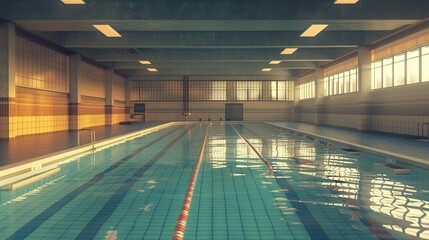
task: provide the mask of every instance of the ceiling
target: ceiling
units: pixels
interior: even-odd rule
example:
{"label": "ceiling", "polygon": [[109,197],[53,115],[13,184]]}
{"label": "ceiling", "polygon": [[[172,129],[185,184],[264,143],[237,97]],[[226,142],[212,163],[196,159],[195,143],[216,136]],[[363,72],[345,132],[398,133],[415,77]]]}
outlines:
{"label": "ceiling", "polygon": [[[0,0],[0,18],[10,21],[55,43],[79,53],[128,76],[153,75],[286,75],[293,76],[325,64],[402,28],[419,22],[429,17],[429,0],[360,0],[357,4],[347,5],[334,4],[334,0],[90,0],[85,0],[86,4],[80,5],[67,5],[58,0]],[[122,38],[107,38],[92,26],[94,24],[108,24],[121,34]],[[299,36],[312,24],[329,24],[327,28],[314,38],[303,38]],[[147,65],[140,64],[138,60],[149,60],[158,71],[154,73],[147,71]],[[299,49],[292,55],[281,55],[280,52],[287,47],[295,47]],[[268,65],[271,60],[283,60],[279,65]],[[261,72],[261,68],[273,68],[268,72]]]}

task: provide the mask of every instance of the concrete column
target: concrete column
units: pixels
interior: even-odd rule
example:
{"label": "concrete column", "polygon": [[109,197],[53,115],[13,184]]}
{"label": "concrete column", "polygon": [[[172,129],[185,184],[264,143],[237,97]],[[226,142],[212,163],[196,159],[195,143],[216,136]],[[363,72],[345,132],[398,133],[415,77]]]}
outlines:
{"label": "concrete column", "polygon": [[74,54],[70,56],[69,67],[69,130],[76,130],[80,129],[79,121],[79,117],[80,113],[79,108],[81,103],[80,82],[80,68],[81,56],[78,54]]}
{"label": "concrete column", "polygon": [[126,117],[126,121],[129,121],[131,118],[131,110],[132,106],[131,99],[131,82],[128,78],[124,81],[126,81],[125,86],[125,90],[126,106],[125,111]]}
{"label": "concrete column", "polygon": [[265,100],[271,100],[272,96],[271,87],[271,81],[263,81],[262,84],[262,99]]}
{"label": "concrete column", "polygon": [[0,22],[0,138],[5,139],[14,138],[16,135],[16,116],[17,114],[15,100],[15,80],[16,48],[16,29],[14,24],[6,22]]}
{"label": "concrete column", "polygon": [[109,126],[113,125],[113,111],[114,105],[113,90],[114,70],[112,69],[108,69],[107,71],[106,69],[105,90],[105,125]]}
{"label": "concrete column", "polygon": [[325,114],[325,105],[323,99],[324,101],[324,68],[315,68],[315,74],[316,90],[316,112],[317,112],[315,124],[320,125],[324,124]]}
{"label": "concrete column", "polygon": [[229,101],[235,101],[237,100],[236,89],[236,81],[227,81],[226,84],[226,100]]}
{"label": "concrete column", "polygon": [[298,78],[295,77],[293,80],[294,80],[294,121],[298,121],[297,122],[301,121],[301,110],[299,105],[300,101],[300,93],[298,81]]}
{"label": "concrete column", "polygon": [[358,108],[357,117],[357,121],[356,128],[363,131],[371,129],[370,122],[370,113],[369,109],[370,103],[371,81],[371,50],[366,47],[362,47],[358,49],[358,71],[359,69],[358,80],[359,96],[357,110]]}

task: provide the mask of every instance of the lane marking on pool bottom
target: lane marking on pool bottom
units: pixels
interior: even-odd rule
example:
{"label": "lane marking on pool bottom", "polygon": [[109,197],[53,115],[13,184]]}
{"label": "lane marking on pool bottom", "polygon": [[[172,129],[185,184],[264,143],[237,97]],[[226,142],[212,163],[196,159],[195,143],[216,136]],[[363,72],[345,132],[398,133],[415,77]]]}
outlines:
{"label": "lane marking on pool bottom", "polygon": [[184,236],[186,228],[187,220],[191,205],[192,201],[192,198],[195,186],[198,176],[198,174],[201,164],[206,143],[208,136],[210,125],[208,125],[206,131],[204,139],[202,143],[200,151],[195,165],[192,174],[189,184],[186,196],[185,196],[184,200],[179,217],[178,218],[172,240],[182,240]]}
{"label": "lane marking on pool bottom", "polygon": [[293,207],[298,210],[297,214],[304,226],[311,239],[329,239],[325,232],[321,226],[304,203],[302,203],[298,195],[295,190],[293,190],[292,186],[283,178],[277,178],[282,175],[273,171],[270,163],[241,133],[233,126],[231,126],[238,136],[244,140],[252,150],[253,150],[269,169],[269,173],[274,175],[277,182],[282,189],[286,189],[290,190],[284,193]]}
{"label": "lane marking on pool bottom", "polygon": [[144,150],[150,147],[164,138],[181,128],[179,127],[171,131],[170,131],[151,142],[139,148],[130,154],[114,163],[114,164],[105,170],[97,174],[85,183],[71,192],[66,195],[55,203],[39,214],[18,230],[12,235],[7,238],[11,240],[24,239],[26,238],[46,221],[59,211],[66,205],[86,190],[91,187],[104,178],[104,175],[117,168],[121,165],[134,157]]}

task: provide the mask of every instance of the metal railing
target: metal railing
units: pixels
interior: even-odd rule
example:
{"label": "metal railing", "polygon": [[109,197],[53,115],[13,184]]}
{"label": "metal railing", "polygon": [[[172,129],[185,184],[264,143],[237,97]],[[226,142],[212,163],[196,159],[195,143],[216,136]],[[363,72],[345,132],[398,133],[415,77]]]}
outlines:
{"label": "metal railing", "polygon": [[[425,122],[427,123],[418,123],[418,138],[421,139],[426,139],[427,137],[427,141],[429,141],[429,122]],[[426,137],[425,135],[425,126],[426,128]]]}
{"label": "metal railing", "polygon": [[83,131],[89,131],[91,136],[91,142],[93,151],[95,148],[95,140],[96,142],[95,130],[90,128],[83,128],[78,130],[77,143],[78,147],[80,144],[80,133]]}

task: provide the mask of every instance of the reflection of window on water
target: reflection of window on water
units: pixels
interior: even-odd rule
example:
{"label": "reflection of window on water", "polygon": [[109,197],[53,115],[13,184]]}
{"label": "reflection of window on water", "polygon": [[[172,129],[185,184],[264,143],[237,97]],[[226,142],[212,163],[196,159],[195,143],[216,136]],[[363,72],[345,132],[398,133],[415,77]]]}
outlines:
{"label": "reflection of window on water", "polygon": [[217,139],[215,140],[210,140],[208,145],[207,146],[209,154],[209,158],[213,168],[225,168],[226,166],[226,147],[227,145],[226,140],[222,139]]}
{"label": "reflection of window on water", "polygon": [[295,146],[295,141],[286,141],[277,139],[273,139],[272,141],[271,139],[271,151],[270,156],[276,157],[276,159],[289,159],[295,156],[294,152]]}
{"label": "reflection of window on water", "polygon": [[[245,141],[241,139],[237,139],[236,142],[236,157],[239,158],[256,158],[260,159],[258,157],[253,150],[249,147]],[[259,139],[251,139],[250,137],[249,141],[260,153],[262,149],[262,141]]]}
{"label": "reflection of window on water", "polygon": [[[370,193],[371,209],[376,212],[385,214],[394,218],[402,224],[397,224],[392,220],[382,225],[384,227],[421,239],[429,239],[429,202],[416,198],[415,195],[417,192],[413,186],[407,185],[400,182],[393,181],[388,178],[379,177],[371,181],[371,189]],[[404,220],[410,223],[410,225],[404,224]]]}
{"label": "reflection of window on water", "polygon": [[295,154],[296,156],[302,159],[308,160],[315,161],[317,157],[316,149],[313,143],[299,142],[301,143],[296,144],[297,149],[296,147]]}
{"label": "reflection of window on water", "polygon": [[356,159],[351,159],[341,155],[325,154],[323,162],[324,178],[331,180],[336,180],[333,182],[325,182],[321,185],[334,187],[336,191],[343,192],[340,194],[335,195],[341,198],[358,199],[358,195],[360,178],[360,171],[352,166],[356,163]]}

